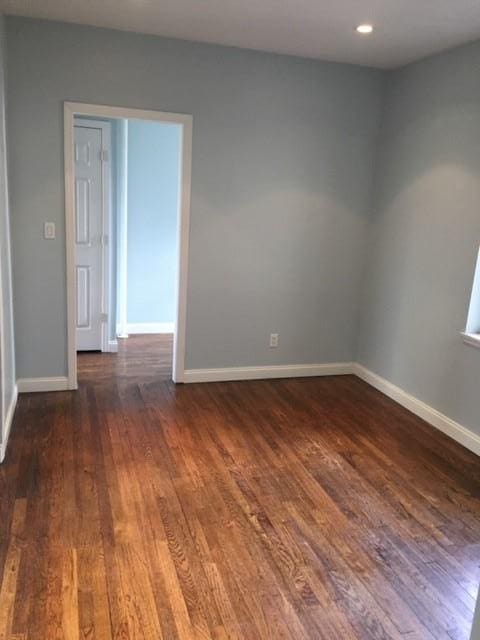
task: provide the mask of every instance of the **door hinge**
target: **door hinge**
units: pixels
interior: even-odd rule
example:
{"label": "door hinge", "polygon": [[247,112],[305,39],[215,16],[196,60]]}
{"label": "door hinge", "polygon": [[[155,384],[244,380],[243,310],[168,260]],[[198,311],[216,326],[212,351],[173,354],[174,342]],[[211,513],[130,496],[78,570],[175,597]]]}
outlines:
{"label": "door hinge", "polygon": [[103,148],[100,152],[100,160],[103,162],[108,162],[109,158],[108,150],[104,149]]}
{"label": "door hinge", "polygon": [[108,317],[107,313],[101,313],[100,316],[102,322],[107,322],[108,318]]}
{"label": "door hinge", "polygon": [[108,245],[109,236],[107,234],[103,234],[101,237],[101,242],[103,247],[107,247]]}

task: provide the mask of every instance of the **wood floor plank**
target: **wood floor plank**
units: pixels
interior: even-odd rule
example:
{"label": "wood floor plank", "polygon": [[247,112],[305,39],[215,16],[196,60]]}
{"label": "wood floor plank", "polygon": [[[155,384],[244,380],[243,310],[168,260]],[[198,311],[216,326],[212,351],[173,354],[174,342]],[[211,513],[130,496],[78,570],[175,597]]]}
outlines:
{"label": "wood floor plank", "polygon": [[64,555],[63,565],[62,588],[62,629],[65,640],[79,640],[79,622],[78,591],[77,560],[77,553],[75,548],[66,551]]}
{"label": "wood floor plank", "polygon": [[80,354],[78,392],[21,395],[5,463],[0,468],[0,640],[416,640],[467,640],[480,581],[480,459],[354,376],[174,386],[170,380],[172,336],[135,336],[121,342],[119,354]]}
{"label": "wood floor plank", "polygon": [[12,628],[17,582],[22,552],[21,537],[25,522],[25,518],[27,502],[27,499],[17,499],[14,506],[10,534],[10,539],[6,556],[5,564],[2,583],[0,591],[0,640],[7,640],[10,636]]}

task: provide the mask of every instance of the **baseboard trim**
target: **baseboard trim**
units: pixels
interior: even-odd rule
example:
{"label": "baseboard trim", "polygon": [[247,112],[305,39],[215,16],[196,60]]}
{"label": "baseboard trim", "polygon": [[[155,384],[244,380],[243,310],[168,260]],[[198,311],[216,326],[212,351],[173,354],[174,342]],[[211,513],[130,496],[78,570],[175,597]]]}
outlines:
{"label": "baseboard trim", "polygon": [[354,374],[404,407],[476,454],[480,456],[480,437],[468,429],[417,398],[404,391],[404,390],[359,364],[355,364],[353,367]]}
{"label": "baseboard trim", "polygon": [[238,367],[203,369],[195,369],[185,370],[182,382],[189,383],[210,382],[244,380],[265,379],[304,377],[327,376],[351,374],[353,370],[353,363],[347,362],[340,362],[340,363],[288,365]]}
{"label": "baseboard trim", "polygon": [[13,391],[11,400],[5,416],[5,437],[0,444],[0,464],[5,459],[6,451],[9,437],[17,404],[18,396],[18,388],[15,384]]}
{"label": "baseboard trim", "polygon": [[[480,456],[480,436],[440,412],[362,365],[350,362],[341,362],[337,363],[240,367],[185,370],[181,382],[193,383],[303,377],[330,376],[354,374],[376,389],[392,399],[474,453]],[[17,399],[17,393],[56,391],[68,390],[68,377],[52,377],[50,378],[24,378],[17,381],[14,397],[7,413],[7,431],[10,430]],[[0,462],[5,454],[6,443],[0,450]]]}
{"label": "baseboard trim", "polygon": [[127,323],[125,329],[128,334],[159,334],[174,333],[174,323]]}
{"label": "baseboard trim", "polygon": [[109,340],[107,346],[106,352],[111,353],[117,353],[118,351],[118,341],[116,340]]}
{"label": "baseboard trim", "polygon": [[69,386],[67,377],[45,377],[41,378],[21,378],[17,380],[18,393],[37,392],[60,391],[68,390]]}

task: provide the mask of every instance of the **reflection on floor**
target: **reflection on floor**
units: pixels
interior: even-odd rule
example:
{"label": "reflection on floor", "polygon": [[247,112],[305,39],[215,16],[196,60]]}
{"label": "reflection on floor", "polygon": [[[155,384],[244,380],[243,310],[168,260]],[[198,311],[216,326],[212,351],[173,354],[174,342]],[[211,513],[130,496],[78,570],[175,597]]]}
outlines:
{"label": "reflection on floor", "polygon": [[132,335],[125,339],[119,339],[119,349],[117,353],[79,352],[77,360],[78,364],[78,384],[108,382],[114,380],[121,383],[130,381],[143,382],[165,380],[171,379],[172,368],[173,334],[156,334],[154,335]]}

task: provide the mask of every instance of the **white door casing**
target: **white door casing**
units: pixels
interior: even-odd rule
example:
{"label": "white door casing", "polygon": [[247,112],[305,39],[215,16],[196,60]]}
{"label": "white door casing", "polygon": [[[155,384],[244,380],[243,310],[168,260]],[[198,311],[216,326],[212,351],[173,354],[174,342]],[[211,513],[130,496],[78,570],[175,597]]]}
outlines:
{"label": "white door casing", "polygon": [[191,115],[123,107],[65,101],[64,106],[65,219],[67,289],[67,337],[68,389],[77,389],[76,331],[75,326],[76,309],[75,274],[74,153],[74,124],[77,117],[127,119],[138,119],[174,123],[182,125],[182,147],[180,163],[181,169],[178,225],[177,230],[178,262],[176,296],[176,313],[175,322],[172,375],[174,382],[183,382],[185,378],[185,348],[187,305],[187,285],[189,246],[193,119]]}
{"label": "white door casing", "polygon": [[117,323],[116,330],[118,338],[128,338],[127,315],[127,290],[128,284],[127,255],[128,233],[128,119],[123,119],[119,121],[117,132],[117,148],[118,182],[120,187],[117,191],[116,224],[117,234],[117,262]]}
{"label": "white door casing", "polygon": [[75,175],[74,186],[75,208],[75,221],[74,238],[75,244],[76,350],[107,350],[108,332],[108,270],[109,263],[107,242],[108,208],[111,187],[108,174],[104,169],[110,148],[110,124],[105,122],[84,121],[76,120],[74,130],[74,163]]}

